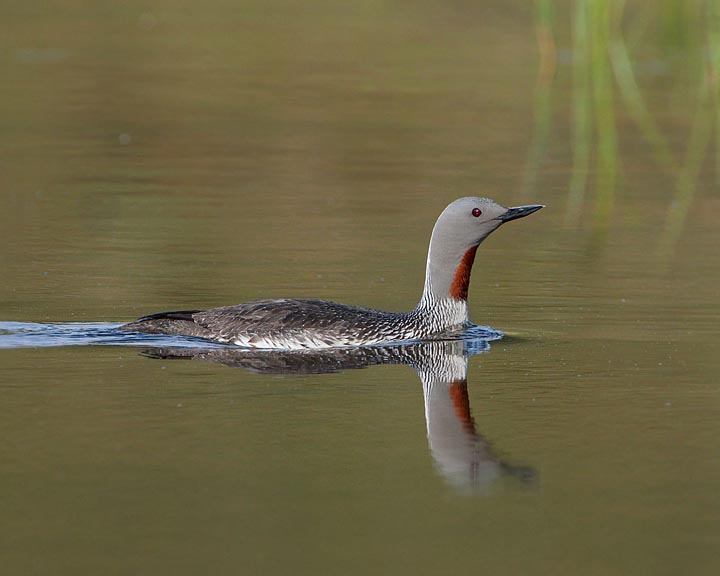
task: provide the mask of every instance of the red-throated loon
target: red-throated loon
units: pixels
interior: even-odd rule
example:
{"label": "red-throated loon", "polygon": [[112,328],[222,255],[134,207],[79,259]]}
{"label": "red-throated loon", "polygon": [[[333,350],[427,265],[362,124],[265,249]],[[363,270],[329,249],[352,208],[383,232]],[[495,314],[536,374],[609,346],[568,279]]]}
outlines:
{"label": "red-throated loon", "polygon": [[348,346],[360,346],[416,340],[433,340],[459,335],[472,326],[468,319],[467,297],[471,271],[477,248],[484,239],[505,222],[530,215],[544,206],[534,205],[506,208],[487,198],[465,197],[449,204],[439,217],[433,229],[428,253],[424,290],[420,301],[412,311],[404,313],[389,312],[312,299],[265,300],[206,310],[173,311],[149,315],[124,325],[119,329],[146,333],[187,335],[245,347],[272,349],[311,349]]}

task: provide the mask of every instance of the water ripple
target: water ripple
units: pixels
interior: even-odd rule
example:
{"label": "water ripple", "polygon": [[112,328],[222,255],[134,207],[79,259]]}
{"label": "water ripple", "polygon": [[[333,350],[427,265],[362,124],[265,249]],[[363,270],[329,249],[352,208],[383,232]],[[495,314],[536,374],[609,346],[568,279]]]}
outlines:
{"label": "water ripple", "polygon": [[221,346],[203,339],[183,336],[154,335],[125,332],[116,330],[122,323],[89,322],[85,323],[33,323],[0,321],[0,349],[70,346],[105,345],[130,346],[144,346],[201,347],[211,348]]}

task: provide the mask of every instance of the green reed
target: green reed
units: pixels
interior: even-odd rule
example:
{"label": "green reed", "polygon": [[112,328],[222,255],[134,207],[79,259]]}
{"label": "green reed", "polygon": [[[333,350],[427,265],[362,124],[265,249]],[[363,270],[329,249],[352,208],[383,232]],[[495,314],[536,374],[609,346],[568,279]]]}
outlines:
{"label": "green reed", "polygon": [[[720,177],[720,105],[718,97],[720,82],[720,3],[716,0],[665,0],[627,3],[623,0],[575,0],[571,11],[572,59],[571,135],[572,167],[567,196],[566,223],[571,226],[577,223],[592,192],[596,229],[603,230],[609,226],[618,194],[622,193],[622,162],[617,130],[617,118],[622,114],[633,120],[648,146],[658,170],[668,175],[673,181],[661,245],[664,254],[670,254],[682,232],[694,198],[704,159],[715,134],[715,172]],[[661,37],[652,46],[667,50],[666,59],[681,58],[682,62],[674,62],[677,73],[688,75],[695,100],[690,128],[684,151],[674,151],[648,108],[633,62],[633,51],[646,47],[653,31]],[[547,59],[556,55],[557,19],[547,16],[555,12],[552,0],[538,0],[536,13],[540,58],[535,110],[535,135],[528,159],[529,170],[536,171],[543,151],[532,148],[546,144],[551,125],[553,77],[548,78],[547,71],[556,69]],[[526,177],[526,196],[535,179]],[[588,180],[591,173],[595,174],[593,186]]]}
{"label": "green reed", "polygon": [[536,29],[536,34],[540,59],[537,73],[535,90],[532,138],[528,153],[522,197],[525,201],[530,196],[535,187],[538,168],[548,147],[552,125],[553,97],[553,79],[555,74],[557,56],[553,30],[555,17],[551,0],[538,0],[537,4]]}

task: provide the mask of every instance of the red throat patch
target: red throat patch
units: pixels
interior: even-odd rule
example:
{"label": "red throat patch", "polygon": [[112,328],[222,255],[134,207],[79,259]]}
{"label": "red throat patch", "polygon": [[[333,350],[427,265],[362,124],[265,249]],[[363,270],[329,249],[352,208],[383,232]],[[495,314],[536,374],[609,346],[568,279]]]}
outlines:
{"label": "red throat patch", "polygon": [[449,387],[449,393],[453,402],[455,414],[458,417],[465,432],[472,434],[476,433],[474,420],[471,413],[468,395],[466,380],[452,381]]}
{"label": "red throat patch", "polygon": [[471,272],[478,246],[474,246],[466,251],[455,273],[450,289],[450,296],[457,300],[467,300],[468,290]]}

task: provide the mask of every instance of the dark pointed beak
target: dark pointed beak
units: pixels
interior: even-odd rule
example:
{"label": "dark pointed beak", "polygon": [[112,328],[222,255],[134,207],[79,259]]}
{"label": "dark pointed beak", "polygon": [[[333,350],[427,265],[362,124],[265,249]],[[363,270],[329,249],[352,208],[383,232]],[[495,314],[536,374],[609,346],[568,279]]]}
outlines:
{"label": "dark pointed beak", "polygon": [[497,218],[499,220],[504,223],[505,222],[527,216],[539,210],[545,206],[543,205],[525,205],[527,206],[512,207],[508,208],[506,212]]}

